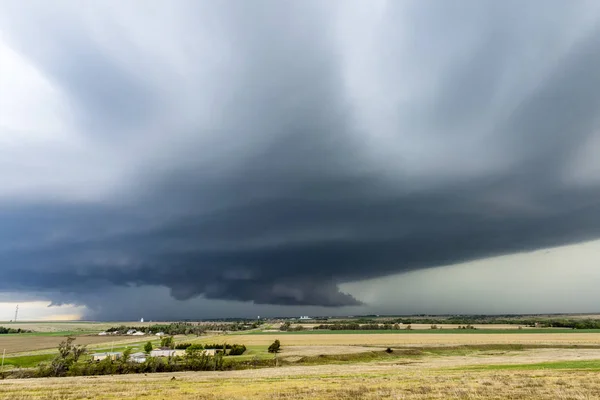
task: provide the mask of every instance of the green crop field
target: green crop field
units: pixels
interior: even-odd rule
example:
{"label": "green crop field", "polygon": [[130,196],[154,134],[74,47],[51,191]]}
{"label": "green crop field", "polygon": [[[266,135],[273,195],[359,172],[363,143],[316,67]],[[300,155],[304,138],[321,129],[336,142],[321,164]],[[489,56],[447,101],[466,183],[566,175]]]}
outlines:
{"label": "green crop field", "polygon": [[600,359],[598,360],[574,360],[554,362],[549,362],[526,364],[507,364],[495,365],[473,366],[462,369],[477,370],[545,370],[549,369],[568,370],[583,370],[600,371]]}

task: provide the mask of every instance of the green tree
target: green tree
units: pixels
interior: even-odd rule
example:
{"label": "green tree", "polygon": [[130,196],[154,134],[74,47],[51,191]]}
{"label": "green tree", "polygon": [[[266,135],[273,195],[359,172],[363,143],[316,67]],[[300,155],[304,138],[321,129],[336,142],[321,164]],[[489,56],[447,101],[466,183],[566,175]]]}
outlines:
{"label": "green tree", "polygon": [[289,331],[290,329],[291,323],[288,321],[287,321],[281,325],[280,328],[281,331]]}
{"label": "green tree", "polygon": [[161,340],[161,347],[174,348],[175,345],[174,338],[173,336],[169,336],[167,337],[163,337]]}
{"label": "green tree", "polygon": [[68,337],[67,339],[59,344],[58,350],[58,354],[51,362],[48,368],[49,374],[55,376],[64,376],[68,371],[79,359],[87,350],[85,345],[74,345],[75,337]]}
{"label": "green tree", "polygon": [[151,354],[149,353],[153,350],[153,346],[151,341],[148,341],[144,346],[144,352],[147,354]]}
{"label": "green tree", "polygon": [[126,363],[129,361],[132,351],[130,348],[127,348],[123,351],[121,359],[122,363]]}
{"label": "green tree", "polygon": [[269,346],[268,351],[270,353],[275,353],[279,352],[281,346],[279,340],[276,340]]}

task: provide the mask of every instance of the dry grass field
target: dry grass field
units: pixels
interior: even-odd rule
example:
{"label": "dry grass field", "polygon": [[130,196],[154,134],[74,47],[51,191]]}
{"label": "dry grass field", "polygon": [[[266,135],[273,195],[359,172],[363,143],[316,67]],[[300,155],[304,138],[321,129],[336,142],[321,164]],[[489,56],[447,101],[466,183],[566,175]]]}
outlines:
{"label": "dry grass field", "polygon": [[201,338],[196,341],[200,342],[237,343],[252,346],[258,345],[267,346],[277,339],[281,341],[282,345],[309,346],[351,345],[358,346],[448,346],[498,344],[553,345],[584,345],[589,344],[600,345],[600,333],[568,333],[513,333],[509,334],[493,333],[488,334],[474,333],[446,334],[417,333],[403,334],[386,333],[370,334],[294,334],[290,333],[282,334],[240,335],[224,335],[207,338]]}
{"label": "dry grass field", "polygon": [[[59,343],[65,340],[66,336],[34,336],[12,335],[0,335],[0,351],[6,349],[6,354],[22,353],[33,352],[38,350],[55,349],[58,347]],[[108,344],[113,343],[116,345],[140,341],[139,337],[135,338],[120,336],[98,336],[93,335],[89,336],[76,336],[76,343],[84,345],[93,345],[105,343]]]}
{"label": "dry grass field", "polygon": [[[484,330],[502,329],[506,330],[529,329],[526,325],[510,324],[470,324],[477,329]],[[429,330],[432,324],[413,323],[409,325],[411,325],[412,329],[419,330]],[[456,329],[466,324],[435,324],[439,327],[445,329]],[[301,326],[312,329],[313,328],[321,324],[315,323],[308,323],[310,324],[302,323]],[[407,324],[401,325],[402,329],[406,329],[405,328]],[[293,324],[295,326],[299,324]]]}
{"label": "dry grass field", "polygon": [[[259,399],[280,400],[323,399],[362,400],[381,399],[532,399],[586,400],[600,399],[600,333],[566,331],[543,333],[534,332],[488,333],[479,332],[437,333],[417,331],[399,333],[285,333],[277,332],[266,334],[239,333],[194,337],[177,337],[177,341],[208,343],[235,343],[248,345],[247,353],[239,359],[274,358],[265,350],[276,338],[281,341],[283,351],[277,356],[280,367],[217,372],[184,372],[160,374],[0,380],[0,399],[20,400],[163,399],[175,400],[192,399]],[[77,325],[84,331],[107,329],[99,324],[82,325],[45,324],[49,334],[0,336],[0,349],[5,348],[11,356],[24,352],[41,353],[55,348],[65,337],[57,332],[74,331]],[[118,346],[139,344],[150,337],[99,336],[79,334],[76,343],[87,344],[92,348],[113,343]],[[394,349],[393,354],[382,352],[387,346]],[[532,348],[536,346],[545,346],[551,348]]]}
{"label": "dry grass field", "polygon": [[[23,400],[144,399],[152,400],[167,399],[173,400],[194,399],[284,399],[288,400],[311,399],[533,399],[558,399],[587,400],[600,398],[599,363],[597,369],[524,369],[504,370],[469,369],[475,359],[455,357],[419,361],[365,363],[346,365],[328,365],[274,368],[226,372],[208,372],[67,378],[53,378],[33,380],[14,380],[0,381],[0,399]],[[533,353],[526,355],[530,359],[543,359],[551,354],[537,354]],[[514,363],[525,360],[514,354],[510,360]],[[600,356],[597,351],[589,356]]]}
{"label": "dry grass field", "polygon": [[97,332],[103,331],[110,328],[122,325],[129,326],[148,326],[157,324],[161,324],[164,322],[141,322],[137,321],[129,322],[101,322],[85,321],[81,322],[77,321],[69,321],[65,322],[61,321],[42,321],[10,323],[0,321],[0,326],[10,327],[15,329],[20,328],[26,330],[31,330],[37,332],[47,333],[58,332],[80,332],[82,333]]}

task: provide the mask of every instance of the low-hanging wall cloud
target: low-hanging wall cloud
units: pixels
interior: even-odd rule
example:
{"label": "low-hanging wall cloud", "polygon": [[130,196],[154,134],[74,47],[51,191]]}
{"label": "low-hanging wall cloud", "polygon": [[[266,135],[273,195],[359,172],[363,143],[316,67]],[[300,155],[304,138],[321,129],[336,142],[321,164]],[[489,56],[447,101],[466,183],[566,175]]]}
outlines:
{"label": "low-hanging wall cloud", "polygon": [[61,293],[54,301],[85,302],[83,294],[123,286],[165,286],[179,301],[196,297],[281,305],[353,306],[362,302],[338,289],[339,284],[483,258],[600,239],[600,7],[596,2],[398,1],[221,1],[173,1],[87,2],[1,2],[0,17],[0,195],[0,292]]}

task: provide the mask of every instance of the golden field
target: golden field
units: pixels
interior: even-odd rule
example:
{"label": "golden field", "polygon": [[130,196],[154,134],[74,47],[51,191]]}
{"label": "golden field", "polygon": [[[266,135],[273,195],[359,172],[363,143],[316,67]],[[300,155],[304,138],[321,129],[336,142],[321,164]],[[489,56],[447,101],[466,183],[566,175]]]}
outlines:
{"label": "golden field", "polygon": [[[448,333],[417,331],[394,333],[237,333],[206,336],[178,336],[176,341],[183,342],[246,344],[248,351],[239,359],[274,358],[265,350],[276,339],[281,340],[282,350],[277,356],[279,367],[215,372],[184,372],[160,374],[0,380],[0,399],[21,400],[146,399],[150,400],[257,399],[281,400],[322,399],[362,400],[381,399],[538,399],[581,400],[600,399],[600,333],[568,331],[542,333],[536,332],[527,333],[523,332],[470,332]],[[62,333],[54,335],[7,335],[0,338],[0,349],[9,347],[11,356],[55,348],[65,337]],[[151,337],[100,336],[79,334],[76,343],[87,344],[92,348],[111,343],[138,347]],[[382,351],[387,347],[394,349],[391,355]],[[99,328],[96,324],[82,329]]]}
{"label": "golden field", "polygon": [[277,339],[281,341],[282,345],[296,345],[300,346],[323,345],[393,346],[449,346],[499,344],[548,345],[600,345],[600,333],[573,333],[569,332],[563,333],[512,333],[508,334],[496,333],[446,333],[404,333],[400,334],[390,333],[381,333],[371,334],[367,333],[337,334],[298,334],[288,333],[284,334],[228,335],[222,335],[199,339],[198,342],[223,342],[244,344],[248,346],[258,345],[267,346]]}
{"label": "golden field", "polygon": [[420,362],[370,363],[347,365],[328,365],[272,368],[266,369],[225,372],[210,372],[112,376],[0,381],[0,399],[23,400],[142,399],[154,400],[213,399],[418,399],[558,399],[588,400],[600,398],[599,371],[547,370],[498,371],[455,369],[461,366],[468,366],[468,360],[450,360],[453,367],[440,366],[436,360]]}

